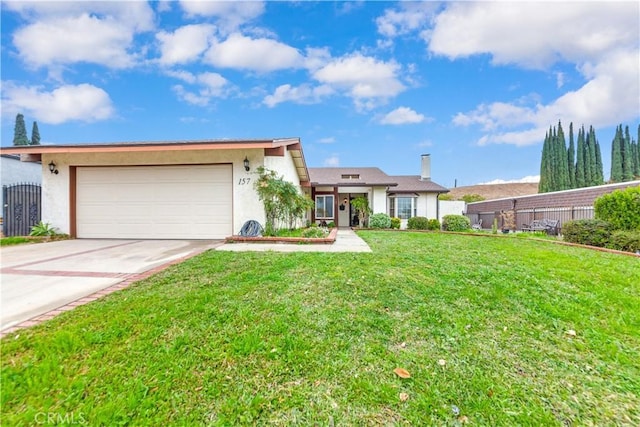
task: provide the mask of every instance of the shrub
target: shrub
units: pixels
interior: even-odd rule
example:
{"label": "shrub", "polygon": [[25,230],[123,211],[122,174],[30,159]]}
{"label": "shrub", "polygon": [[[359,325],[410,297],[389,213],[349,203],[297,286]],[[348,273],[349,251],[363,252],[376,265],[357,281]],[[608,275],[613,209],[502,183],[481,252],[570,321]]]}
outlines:
{"label": "shrub", "polygon": [[459,199],[466,202],[467,203],[471,203],[485,200],[486,199],[482,196],[477,194],[465,194]]}
{"label": "shrub", "polygon": [[327,236],[327,233],[325,229],[320,227],[314,226],[302,230],[302,237],[307,238],[323,238]]}
{"label": "shrub", "polygon": [[428,221],[428,230],[437,231],[438,231],[441,229],[441,225],[439,221],[436,219],[431,219],[429,220]]}
{"label": "shrub", "polygon": [[55,236],[57,233],[57,228],[53,227],[48,223],[45,223],[41,221],[39,223],[31,227],[30,236]]}
{"label": "shrub", "polygon": [[445,215],[443,218],[442,228],[446,231],[453,231],[457,232],[471,230],[471,224],[469,218],[463,215]]}
{"label": "shrub", "polygon": [[369,216],[369,227],[376,229],[384,229],[391,228],[391,219],[388,214],[382,213],[377,213]]}
{"label": "shrub", "polygon": [[630,252],[636,252],[640,251],[640,231],[631,231],[619,230],[612,233],[606,246],[607,248]]}
{"label": "shrub", "polygon": [[594,203],[595,213],[596,218],[610,223],[614,230],[640,230],[640,186],[638,187],[632,187],[622,190],[616,190],[611,193],[603,195],[597,198]]}
{"label": "shrub", "polygon": [[394,229],[399,229],[401,225],[401,219],[397,217],[392,217],[391,220],[391,228]]}
{"label": "shrub", "polygon": [[428,219],[425,217],[415,216],[417,217],[412,217],[408,219],[407,226],[408,229],[415,230],[428,230]]}
{"label": "shrub", "polygon": [[568,242],[588,245],[600,247],[604,247],[607,243],[611,234],[612,228],[611,223],[597,219],[585,219],[581,220],[569,221],[564,223],[562,229],[563,239]]}
{"label": "shrub", "polygon": [[332,221],[328,223],[327,226],[329,228],[335,228],[335,222]]}

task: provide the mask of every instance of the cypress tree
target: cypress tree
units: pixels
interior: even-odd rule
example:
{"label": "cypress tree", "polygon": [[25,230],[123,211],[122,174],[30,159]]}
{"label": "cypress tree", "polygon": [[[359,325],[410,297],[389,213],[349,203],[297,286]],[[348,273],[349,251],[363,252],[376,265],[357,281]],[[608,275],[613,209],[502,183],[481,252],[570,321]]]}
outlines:
{"label": "cypress tree", "polygon": [[581,188],[586,186],[585,173],[585,160],[584,156],[586,151],[584,145],[585,145],[584,136],[584,125],[582,128],[578,130],[577,145],[577,150],[576,154],[577,158],[576,163],[576,188]]}
{"label": "cypress tree", "polygon": [[548,191],[556,191],[558,186],[558,178],[557,159],[556,142],[557,138],[556,129],[550,127],[549,152],[550,150],[549,171],[549,184]]}
{"label": "cypress tree", "polygon": [[539,187],[538,189],[539,193],[544,193],[549,191],[548,187],[549,175],[548,177],[549,169],[549,135],[550,134],[546,133],[543,145],[540,168],[540,176]]}
{"label": "cypress tree", "polygon": [[37,122],[33,122],[32,132],[31,145],[40,145],[40,135],[38,127]]}
{"label": "cypress tree", "polygon": [[597,170],[596,149],[596,145],[595,132],[592,126],[590,126],[589,133],[587,139],[587,144],[589,152],[589,162],[588,166],[589,174],[589,179],[587,182],[588,186],[592,186],[597,185]]}
{"label": "cypress tree", "polygon": [[591,157],[591,151],[589,145],[589,135],[585,130],[584,135],[584,145],[583,147],[585,151],[584,154],[585,185],[586,188],[591,185],[592,180]]}
{"label": "cypress tree", "polygon": [[19,113],[16,117],[14,132],[13,145],[16,146],[25,145],[29,145],[29,140],[27,134],[26,128],[23,115]]}
{"label": "cypress tree", "polygon": [[596,185],[600,185],[604,184],[604,176],[602,159],[601,150],[599,142],[595,136],[595,130],[594,132],[595,149],[596,159]]}
{"label": "cypress tree", "polygon": [[567,161],[569,184],[569,188],[576,188],[575,157],[575,148],[573,130],[573,125],[571,121],[569,129],[569,147],[567,153]]}
{"label": "cypress tree", "polygon": [[640,177],[640,155],[639,151],[640,147],[639,148],[640,140],[640,124],[638,130],[638,140],[632,141],[632,145],[631,147],[632,151],[633,165],[633,172],[634,178]]}
{"label": "cypress tree", "polygon": [[555,150],[556,160],[557,182],[556,191],[569,189],[570,187],[568,172],[568,165],[566,161],[566,154],[567,150],[565,137],[560,120],[559,122],[555,144],[556,148]]}
{"label": "cypress tree", "polygon": [[623,145],[622,126],[620,125],[616,128],[616,132],[612,142],[611,161],[611,167],[610,182],[621,182],[623,177],[622,163],[622,143]]}
{"label": "cypress tree", "polygon": [[622,181],[629,181],[633,180],[633,164],[631,148],[631,140],[630,135],[629,128],[627,125],[625,128],[624,138],[622,148],[622,175],[623,173]]}

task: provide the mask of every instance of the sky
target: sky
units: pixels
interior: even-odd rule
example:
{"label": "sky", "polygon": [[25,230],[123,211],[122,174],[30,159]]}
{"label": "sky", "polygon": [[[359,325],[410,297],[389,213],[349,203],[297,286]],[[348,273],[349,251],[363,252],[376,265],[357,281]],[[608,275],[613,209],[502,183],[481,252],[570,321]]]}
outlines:
{"label": "sky", "polygon": [[1,94],[2,146],[12,145],[16,114],[23,113],[30,138],[33,121],[37,122],[42,144],[301,137],[307,166],[378,167],[390,175],[420,174],[420,154],[431,154],[432,180],[449,187],[504,181],[532,181],[539,176],[541,150],[546,131],[560,122],[568,136],[568,126],[594,126],[603,156],[605,179],[609,176],[611,143],[617,125],[629,126],[635,140],[640,119],[640,2],[368,2],[128,1],[19,2],[1,1]]}

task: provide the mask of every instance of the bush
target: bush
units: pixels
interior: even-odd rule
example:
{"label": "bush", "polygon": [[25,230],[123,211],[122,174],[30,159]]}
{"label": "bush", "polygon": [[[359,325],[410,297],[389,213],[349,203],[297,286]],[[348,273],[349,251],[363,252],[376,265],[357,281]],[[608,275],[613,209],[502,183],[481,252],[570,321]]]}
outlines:
{"label": "bush", "polygon": [[441,229],[441,225],[439,221],[436,219],[431,219],[429,220],[428,221],[428,230],[437,231],[438,231]]}
{"label": "bush", "polygon": [[442,228],[446,231],[453,231],[457,232],[466,231],[471,229],[471,224],[469,218],[463,215],[445,215],[443,218]]}
{"label": "bush", "polygon": [[563,239],[568,242],[588,245],[600,247],[604,247],[608,242],[612,231],[612,227],[610,223],[597,219],[585,219],[581,220],[569,221],[564,223],[562,229]]}
{"label": "bush", "polygon": [[606,246],[607,248],[630,252],[636,252],[640,251],[640,231],[631,231],[619,230],[612,233]]}
{"label": "bush", "polygon": [[391,220],[391,228],[394,229],[400,229],[401,223],[401,219],[396,217],[392,217]]}
{"label": "bush", "polygon": [[327,232],[324,228],[315,226],[311,226],[311,227],[304,229],[301,234],[303,238],[323,238],[327,236]]}
{"label": "bush", "polygon": [[391,228],[391,219],[388,214],[382,213],[377,213],[369,216],[369,227],[376,229],[386,229]]}
{"label": "bush", "polygon": [[428,230],[428,219],[425,217],[415,216],[417,217],[412,217],[408,219],[407,226],[408,229],[415,230]]}
{"label": "bush", "polygon": [[45,223],[41,221],[37,224],[32,226],[31,229],[30,236],[55,236],[57,233],[57,228],[53,227],[49,223]]}
{"label": "bush", "polygon": [[616,190],[611,193],[603,195],[597,198],[594,203],[595,213],[595,218],[608,222],[616,230],[640,230],[640,187],[630,187],[623,190]]}

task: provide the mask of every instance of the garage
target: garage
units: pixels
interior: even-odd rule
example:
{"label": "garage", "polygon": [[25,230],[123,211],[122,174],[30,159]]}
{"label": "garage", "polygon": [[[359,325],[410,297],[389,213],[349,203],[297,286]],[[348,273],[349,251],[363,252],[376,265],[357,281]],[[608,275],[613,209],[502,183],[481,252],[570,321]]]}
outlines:
{"label": "garage", "polygon": [[76,167],[76,233],[78,238],[173,239],[219,239],[232,235],[232,164],[210,165]]}

